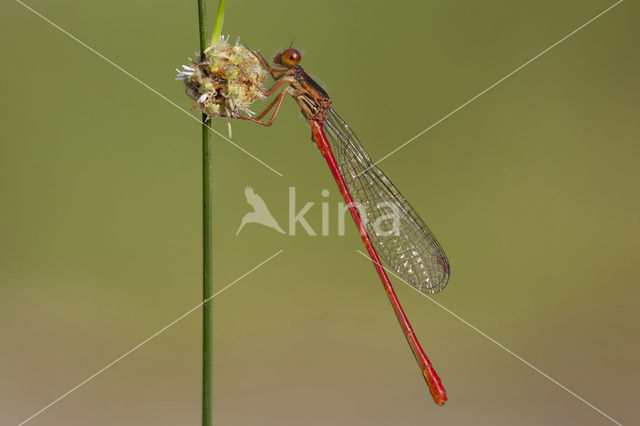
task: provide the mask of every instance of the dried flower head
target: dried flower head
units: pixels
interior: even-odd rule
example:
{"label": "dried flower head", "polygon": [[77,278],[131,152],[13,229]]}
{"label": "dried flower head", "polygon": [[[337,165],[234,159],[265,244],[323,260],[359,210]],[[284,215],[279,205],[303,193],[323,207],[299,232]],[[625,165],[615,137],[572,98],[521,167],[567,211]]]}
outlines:
{"label": "dried flower head", "polygon": [[196,101],[202,112],[209,117],[221,117],[234,118],[241,114],[250,115],[254,114],[249,108],[254,101],[264,98],[257,86],[263,87],[266,77],[266,73],[253,53],[247,48],[237,42],[233,45],[228,44],[228,38],[221,37],[220,42],[210,46],[204,51],[205,57],[203,61],[195,61],[189,57],[190,65],[182,65],[183,70],[175,69],[178,73],[176,79],[184,80],[187,94]]}

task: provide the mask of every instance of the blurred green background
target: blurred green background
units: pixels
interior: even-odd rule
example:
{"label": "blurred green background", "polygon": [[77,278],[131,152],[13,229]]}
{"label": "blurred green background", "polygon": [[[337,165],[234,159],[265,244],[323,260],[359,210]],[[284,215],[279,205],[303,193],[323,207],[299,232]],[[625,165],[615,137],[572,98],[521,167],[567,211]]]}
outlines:
{"label": "blurred green background", "polygon": [[[436,300],[617,420],[628,425],[638,421],[639,298],[640,202],[638,4],[626,1],[380,164],[430,225],[447,251],[453,270],[449,286]],[[0,424],[17,424],[201,301],[200,130],[199,124],[16,2],[7,0],[0,5],[2,49],[0,175]],[[288,187],[296,186],[298,203],[316,202],[306,218],[319,231],[321,191],[329,188],[332,212],[340,197],[294,101],[287,100],[279,120],[269,129],[234,121],[234,141],[284,174],[281,178],[218,137],[215,144],[215,287],[219,290],[282,248],[285,252],[215,298],[214,422],[219,425],[547,425],[606,425],[612,422],[399,281],[394,280],[407,313],[450,394],[445,408],[434,406],[371,265],[356,252],[362,245],[351,223],[345,237],[336,236],[333,213],[331,236],[283,235],[258,225],[248,225],[235,237],[240,220],[249,209],[242,190],[252,185],[284,228],[288,219]],[[380,158],[614,3],[610,1],[403,1],[243,2],[228,0],[224,31],[270,56],[291,42],[304,52],[303,65],[331,94],[337,110],[354,127],[374,159]],[[198,310],[30,422],[34,425],[198,425],[200,420],[200,314]],[[30,1],[26,3],[185,109],[192,106],[173,70],[197,49],[196,1]],[[217,2],[209,2],[211,22]],[[225,121],[214,126],[226,135]]]}

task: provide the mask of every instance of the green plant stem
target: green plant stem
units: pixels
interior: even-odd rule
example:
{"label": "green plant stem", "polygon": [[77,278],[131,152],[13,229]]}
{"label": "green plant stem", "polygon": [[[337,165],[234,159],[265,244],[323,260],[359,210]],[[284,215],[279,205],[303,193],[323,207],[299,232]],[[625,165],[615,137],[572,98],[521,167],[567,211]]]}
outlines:
{"label": "green plant stem", "polygon": [[[212,254],[213,232],[213,171],[212,152],[211,129],[206,123],[207,116],[203,113],[202,118],[202,174],[203,196],[203,302],[203,312],[202,367],[202,426],[212,426],[212,372],[213,350],[213,308],[212,304],[213,286],[213,259]],[[198,6],[199,44],[202,60],[205,55],[204,51],[207,47],[207,33],[205,0],[197,0]]]}
{"label": "green plant stem", "polygon": [[213,30],[211,38],[211,45],[217,44],[220,40],[224,18],[225,6],[226,0],[219,0],[219,2],[216,19]]}

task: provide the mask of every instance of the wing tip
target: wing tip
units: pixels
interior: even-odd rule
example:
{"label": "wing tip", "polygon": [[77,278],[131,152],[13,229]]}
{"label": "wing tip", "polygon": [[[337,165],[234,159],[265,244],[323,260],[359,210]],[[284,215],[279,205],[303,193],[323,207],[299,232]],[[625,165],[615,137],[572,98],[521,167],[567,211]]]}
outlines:
{"label": "wing tip", "polygon": [[444,290],[448,283],[449,279],[449,275],[447,272],[440,281],[434,285],[428,286],[423,286],[423,291],[428,294],[433,295],[439,293],[443,290]]}

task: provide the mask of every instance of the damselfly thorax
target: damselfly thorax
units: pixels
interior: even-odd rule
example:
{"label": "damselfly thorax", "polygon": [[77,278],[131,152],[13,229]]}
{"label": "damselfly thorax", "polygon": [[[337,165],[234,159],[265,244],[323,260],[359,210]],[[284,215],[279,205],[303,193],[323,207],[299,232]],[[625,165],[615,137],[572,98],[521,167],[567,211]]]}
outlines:
{"label": "damselfly thorax", "polygon": [[292,80],[290,83],[292,91],[292,95],[300,107],[303,115],[307,119],[322,121],[326,118],[327,111],[331,105],[331,100],[325,90],[307,74],[301,66],[297,65],[290,69]]}

